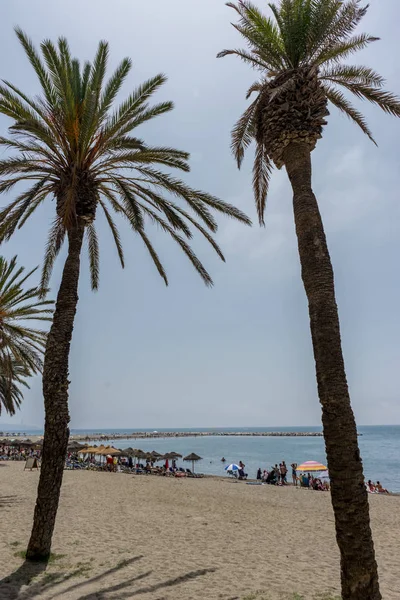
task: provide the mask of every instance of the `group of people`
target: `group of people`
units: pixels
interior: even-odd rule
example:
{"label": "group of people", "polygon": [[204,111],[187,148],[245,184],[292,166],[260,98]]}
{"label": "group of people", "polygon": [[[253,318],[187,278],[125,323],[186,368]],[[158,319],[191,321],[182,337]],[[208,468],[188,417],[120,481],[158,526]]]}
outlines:
{"label": "group of people", "polygon": [[[279,485],[283,486],[288,484],[287,477],[288,469],[284,460],[278,465],[272,466],[270,470],[266,470],[262,471],[261,468],[258,469],[256,477],[258,481],[273,485]],[[329,483],[326,481],[322,481],[322,479],[314,476],[309,473],[304,473],[300,475],[297,474],[297,463],[291,463],[292,477],[292,484],[295,486],[299,485],[301,487],[322,491],[329,490]]]}
{"label": "group of people", "polygon": [[257,480],[260,480],[265,483],[275,485],[287,485],[287,477],[288,469],[284,460],[279,465],[271,466],[271,469],[269,471],[265,469],[263,472],[260,467],[257,472]]}
{"label": "group of people", "polygon": [[375,484],[370,480],[369,479],[366,485],[367,491],[370,493],[380,493],[389,494],[389,491],[383,487],[379,481],[378,480]]}
{"label": "group of people", "polygon": [[0,460],[10,460],[25,461],[31,457],[40,458],[41,450],[31,447],[24,446],[24,447],[4,445],[0,445]]}

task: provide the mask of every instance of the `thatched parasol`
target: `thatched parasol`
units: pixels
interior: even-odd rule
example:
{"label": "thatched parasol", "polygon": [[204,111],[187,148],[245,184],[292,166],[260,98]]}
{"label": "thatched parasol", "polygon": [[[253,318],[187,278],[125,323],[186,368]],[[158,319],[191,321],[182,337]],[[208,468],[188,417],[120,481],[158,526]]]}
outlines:
{"label": "thatched parasol", "polygon": [[192,453],[182,459],[185,461],[192,462],[192,470],[194,473],[194,463],[202,459],[203,458],[194,453]]}
{"label": "thatched parasol", "polygon": [[95,445],[91,447],[86,447],[79,450],[80,453],[91,454],[96,453],[99,448]]}
{"label": "thatched parasol", "polygon": [[80,443],[74,440],[75,441],[71,441],[68,445],[67,448],[70,452],[72,450],[76,451],[80,451],[82,452],[86,451],[87,445],[80,444]]}
{"label": "thatched parasol", "polygon": [[175,452],[171,452],[167,453],[161,458],[165,459],[169,459],[169,460],[173,459],[182,458],[182,455]]}
{"label": "thatched parasol", "polygon": [[150,454],[154,459],[156,461],[161,460],[163,456],[162,454],[158,453],[158,452],[153,450]]}
{"label": "thatched parasol", "polygon": [[120,450],[117,449],[111,446],[103,447],[105,446],[101,447],[95,453],[95,454],[104,456],[109,455],[113,456],[119,454],[120,454]]}

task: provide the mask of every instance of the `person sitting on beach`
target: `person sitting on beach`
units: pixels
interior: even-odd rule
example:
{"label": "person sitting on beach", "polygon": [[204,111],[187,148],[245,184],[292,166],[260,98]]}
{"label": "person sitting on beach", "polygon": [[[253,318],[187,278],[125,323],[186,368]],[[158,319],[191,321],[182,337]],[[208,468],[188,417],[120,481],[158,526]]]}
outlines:
{"label": "person sitting on beach", "polygon": [[243,468],[240,468],[238,471],[238,478],[239,480],[243,480],[247,479],[248,475],[249,474],[245,473]]}
{"label": "person sitting on beach", "polygon": [[300,482],[301,486],[304,487],[308,488],[310,483],[308,476],[304,473],[301,477]]}
{"label": "person sitting on beach", "polygon": [[268,473],[266,481],[267,484],[275,485],[277,482],[276,476],[276,472],[274,468],[273,467],[269,473]]}
{"label": "person sitting on beach", "polygon": [[377,491],[376,487],[375,486],[371,480],[368,480],[367,486],[367,490],[371,493],[376,493]]}
{"label": "person sitting on beach", "polygon": [[294,486],[297,486],[297,474],[296,470],[298,465],[296,464],[298,463],[293,463],[291,464],[292,472],[292,481]]}
{"label": "person sitting on beach", "polygon": [[286,481],[287,471],[287,467],[285,461],[282,461],[281,465],[280,463],[280,470],[281,484],[284,485],[288,482]]}
{"label": "person sitting on beach", "polygon": [[380,482],[378,481],[377,480],[376,486],[376,490],[380,493],[390,494],[389,493],[389,491],[387,489],[383,488]]}

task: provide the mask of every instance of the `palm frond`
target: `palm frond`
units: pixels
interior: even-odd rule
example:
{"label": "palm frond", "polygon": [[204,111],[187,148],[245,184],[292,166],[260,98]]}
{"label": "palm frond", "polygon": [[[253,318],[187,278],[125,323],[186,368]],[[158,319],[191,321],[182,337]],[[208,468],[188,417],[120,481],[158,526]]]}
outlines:
{"label": "palm frond", "polygon": [[257,142],[254,164],[253,167],[253,187],[257,211],[260,225],[265,225],[264,216],[270,177],[272,169],[272,163],[261,140]]}
{"label": "palm frond", "polygon": [[234,126],[231,133],[231,150],[236,160],[239,169],[240,169],[244,156],[245,151],[254,138],[255,129],[253,121],[257,106],[258,106],[259,99],[257,98],[246,110]]}
{"label": "palm frond", "polygon": [[86,230],[88,245],[89,260],[90,266],[91,284],[92,290],[97,290],[99,281],[99,247],[97,235],[95,227],[93,223],[87,224]]}
{"label": "palm frond", "polygon": [[362,131],[366,134],[375,145],[377,145],[363,115],[351,104],[341,92],[332,86],[324,83],[323,88],[328,100],[350,119],[360,127]]}
{"label": "palm frond", "polygon": [[125,266],[124,259],[124,255],[121,241],[119,233],[117,228],[105,203],[99,197],[99,203],[102,208],[106,218],[108,224],[111,230],[113,237],[115,243],[122,268]]}
{"label": "palm frond", "polygon": [[40,287],[41,287],[41,297],[43,297],[46,293],[53,268],[54,262],[60,251],[66,236],[66,229],[62,220],[57,216],[49,232],[46,248],[42,271]]}
{"label": "palm frond", "polygon": [[35,286],[28,288],[24,287],[26,283],[36,271],[35,268],[25,274],[25,269],[17,264],[17,256],[8,261],[0,255],[0,327],[1,331],[0,348],[0,413],[2,407],[10,414],[14,414],[21,403],[23,396],[19,385],[27,386],[25,379],[30,376],[40,371],[42,364],[42,355],[46,340],[46,334],[43,330],[27,327],[26,322],[31,320],[40,321],[50,321],[53,302],[49,300],[40,300],[40,288]]}

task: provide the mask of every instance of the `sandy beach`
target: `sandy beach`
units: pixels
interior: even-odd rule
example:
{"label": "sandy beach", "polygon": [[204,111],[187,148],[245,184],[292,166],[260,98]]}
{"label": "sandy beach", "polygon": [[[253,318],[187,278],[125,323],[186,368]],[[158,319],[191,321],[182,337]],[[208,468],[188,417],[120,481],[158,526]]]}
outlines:
{"label": "sandy beach", "polygon": [[[138,597],[159,600],[238,600],[253,592],[264,589],[267,600],[292,600],[294,591],[312,599],[321,597],[317,592],[339,594],[339,559],[334,534],[333,515],[328,494],[298,489],[248,485],[226,479],[176,479],[153,476],[135,476],[118,473],[66,471],[53,545],[55,560],[45,568],[41,565],[26,565],[19,555],[24,549],[30,532],[39,472],[24,471],[24,463],[11,462],[0,465],[0,552],[0,600],[56,599],[75,600],[119,600]],[[400,593],[400,497],[370,496],[372,523],[384,600],[398,600]]]}

